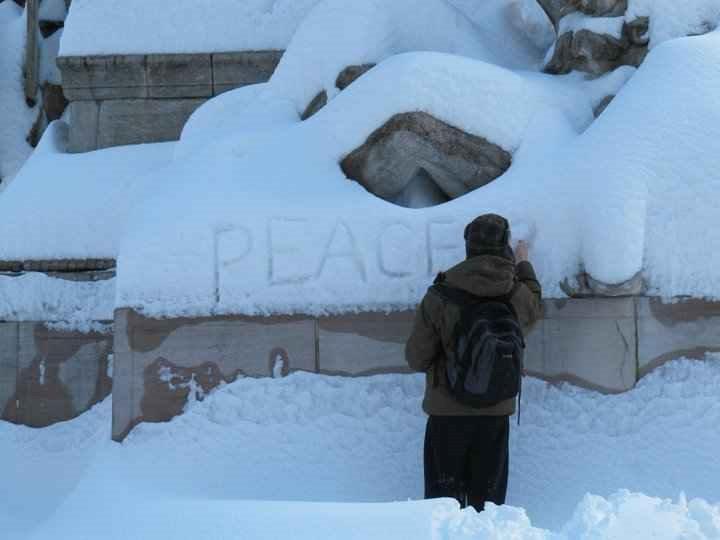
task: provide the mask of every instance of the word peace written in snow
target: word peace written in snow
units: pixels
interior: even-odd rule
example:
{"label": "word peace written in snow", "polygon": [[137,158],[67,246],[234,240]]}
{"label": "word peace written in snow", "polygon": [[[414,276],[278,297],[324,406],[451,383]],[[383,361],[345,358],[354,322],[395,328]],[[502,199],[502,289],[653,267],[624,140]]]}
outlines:
{"label": "word peace written in snow", "polygon": [[399,221],[359,226],[357,231],[345,220],[322,222],[299,218],[272,218],[259,226],[234,226],[216,231],[214,236],[215,270],[216,277],[229,270],[240,270],[252,273],[265,272],[269,285],[300,284],[321,278],[338,270],[349,271],[361,282],[367,282],[369,276],[378,275],[382,278],[401,279],[425,273],[430,276],[458,261],[463,253],[461,222],[450,219],[439,219],[409,223]]}

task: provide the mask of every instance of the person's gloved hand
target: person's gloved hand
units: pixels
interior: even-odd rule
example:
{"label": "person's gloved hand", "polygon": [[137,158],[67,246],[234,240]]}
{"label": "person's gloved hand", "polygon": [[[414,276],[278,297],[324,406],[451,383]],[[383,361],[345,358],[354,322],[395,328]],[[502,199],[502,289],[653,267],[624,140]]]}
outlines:
{"label": "person's gloved hand", "polygon": [[519,240],[516,245],[515,252],[516,262],[529,261],[528,247],[528,243],[524,240]]}

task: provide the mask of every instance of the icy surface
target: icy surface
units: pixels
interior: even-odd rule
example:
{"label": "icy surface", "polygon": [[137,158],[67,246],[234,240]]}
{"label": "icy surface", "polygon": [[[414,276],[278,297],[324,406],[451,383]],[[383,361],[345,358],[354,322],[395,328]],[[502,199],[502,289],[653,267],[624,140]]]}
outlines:
{"label": "icy surface", "polygon": [[522,425],[512,424],[509,505],[477,515],[473,510],[460,511],[452,501],[395,502],[422,499],[422,446],[425,418],[420,409],[424,380],[422,376],[387,375],[356,379],[296,373],[283,379],[243,379],[212,392],[204,401],[191,404],[183,415],[165,424],[140,424],[122,445],[109,442],[110,404],[109,399],[77,419],[40,430],[0,423],[0,473],[13,496],[0,499],[0,523],[6,539],[162,538],[286,538],[316,539],[321,529],[323,538],[436,539],[504,538],[535,539],[716,539],[720,537],[720,462],[716,459],[718,444],[720,356],[714,354],[704,362],[681,360],[668,364],[642,380],[634,391],[619,396],[606,396],[565,385],[556,387],[530,379],[525,386]]}

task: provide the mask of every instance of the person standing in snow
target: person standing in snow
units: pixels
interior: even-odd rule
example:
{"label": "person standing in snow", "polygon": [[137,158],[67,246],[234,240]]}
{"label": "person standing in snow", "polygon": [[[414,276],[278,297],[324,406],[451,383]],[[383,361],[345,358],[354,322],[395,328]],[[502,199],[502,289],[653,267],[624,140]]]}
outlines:
{"label": "person standing in snow", "polygon": [[[428,415],[424,446],[425,498],[455,497],[463,507],[470,505],[482,512],[486,500],[499,505],[505,502],[508,478],[509,452],[509,418],[516,410],[516,397],[504,399],[490,406],[480,407],[460,403],[448,380],[448,347],[460,323],[459,311],[447,297],[437,293],[436,284],[426,294],[417,310],[414,325],[405,349],[406,361],[412,370],[426,373],[426,387],[423,408]],[[505,218],[494,214],[487,214],[477,218],[465,228],[466,259],[437,278],[434,282],[471,300],[502,299],[517,322],[517,332],[525,334],[541,315],[541,288],[528,257],[528,245],[523,241],[518,242],[515,251],[511,248],[509,224]],[[516,372],[520,384],[521,359]],[[517,340],[525,344],[520,334]]]}

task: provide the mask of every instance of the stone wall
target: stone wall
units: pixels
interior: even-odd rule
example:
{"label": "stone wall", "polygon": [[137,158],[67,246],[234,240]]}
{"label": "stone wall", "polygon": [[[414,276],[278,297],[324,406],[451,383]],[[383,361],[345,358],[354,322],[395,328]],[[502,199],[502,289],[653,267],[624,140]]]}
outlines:
{"label": "stone wall", "polygon": [[109,395],[112,387],[111,368],[112,335],[97,332],[85,333],[50,329],[43,322],[0,322],[0,419],[35,427],[42,427],[77,416]]}
{"label": "stone wall", "polygon": [[[221,382],[230,382],[241,376],[282,376],[297,370],[336,375],[354,376],[408,371],[404,361],[404,346],[414,318],[414,312],[370,313],[324,317],[223,317],[161,320],[147,319],[130,310],[117,310],[115,329],[115,376],[113,390],[113,438],[121,441],[135,425],[143,421],[165,421],[181,413],[188,398],[200,398]],[[528,338],[526,365],[528,373],[552,382],[567,381],[610,394],[630,390],[641,376],[666,361],[681,356],[702,357],[707,351],[720,351],[720,303],[693,301],[664,304],[658,299],[643,297],[552,300],[545,302],[545,316]]]}
{"label": "stone wall", "polygon": [[264,82],[270,78],[282,55],[282,51],[247,51],[206,54],[159,54],[74,57],[58,57],[57,62],[62,74],[63,91],[70,104],[69,152],[81,152],[121,145],[177,140],[186,121],[193,111],[208,99],[223,92],[246,85]]}

